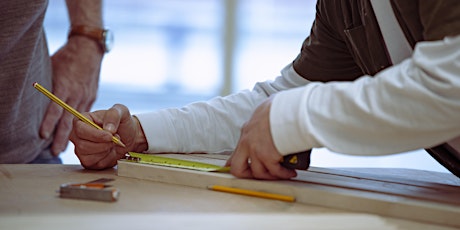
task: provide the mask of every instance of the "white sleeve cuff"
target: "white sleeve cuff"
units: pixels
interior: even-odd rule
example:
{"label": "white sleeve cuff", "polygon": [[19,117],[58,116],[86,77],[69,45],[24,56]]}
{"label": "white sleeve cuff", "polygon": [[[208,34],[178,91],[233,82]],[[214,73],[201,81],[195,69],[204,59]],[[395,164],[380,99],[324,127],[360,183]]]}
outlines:
{"label": "white sleeve cuff", "polygon": [[[175,130],[171,120],[166,116],[161,116],[161,111],[157,112],[152,112],[140,114],[135,115],[139,121],[142,127],[148,144],[148,148],[147,152],[154,153],[168,152],[173,151],[170,146],[178,146]],[[168,132],[164,132],[164,130],[168,130]]]}
{"label": "white sleeve cuff", "polygon": [[275,147],[283,155],[304,151],[308,150],[319,145],[314,139],[313,137],[309,136],[306,128],[307,124],[307,95],[310,90],[308,89],[314,84],[310,84],[305,87],[300,87],[290,90],[283,91],[276,94],[272,102],[270,113],[270,124],[271,132]]}

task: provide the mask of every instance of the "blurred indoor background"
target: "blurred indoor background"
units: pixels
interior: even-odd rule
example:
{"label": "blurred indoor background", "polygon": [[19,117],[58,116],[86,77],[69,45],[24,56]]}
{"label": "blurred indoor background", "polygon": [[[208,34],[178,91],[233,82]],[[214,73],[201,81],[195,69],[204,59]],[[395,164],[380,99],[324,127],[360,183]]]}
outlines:
{"label": "blurred indoor background", "polygon": [[[199,100],[205,100],[218,95],[225,95],[243,89],[251,89],[256,82],[275,78],[283,67],[292,61],[297,55],[304,39],[308,34],[314,18],[316,1],[312,0],[146,0],[113,1],[105,0],[104,5],[104,23],[115,33],[115,43],[112,51],[105,56],[101,73],[100,88],[93,110],[108,108],[116,103],[125,104],[135,113],[168,107],[175,107]],[[374,167],[411,168],[447,172],[444,168],[422,150],[390,156],[368,157],[348,156],[331,152],[325,149],[314,149],[312,156],[312,166],[323,167]],[[66,40],[69,23],[64,0],[50,0],[45,25],[51,53],[55,52]],[[64,164],[80,164],[73,152],[74,145],[70,144],[62,156]]]}

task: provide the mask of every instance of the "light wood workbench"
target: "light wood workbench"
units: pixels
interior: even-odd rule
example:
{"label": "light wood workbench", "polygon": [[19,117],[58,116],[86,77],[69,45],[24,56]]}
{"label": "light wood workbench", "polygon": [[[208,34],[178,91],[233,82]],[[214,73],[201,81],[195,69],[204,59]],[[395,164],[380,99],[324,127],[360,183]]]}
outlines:
{"label": "light wood workbench", "polygon": [[[444,226],[438,226],[410,221],[367,214],[347,212],[343,210],[243,196],[183,186],[117,176],[116,169],[97,171],[86,170],[78,165],[18,165],[0,164],[0,229],[94,229],[98,228],[111,229],[177,229],[252,229],[256,228],[267,229],[419,229],[451,229]],[[121,194],[119,200],[113,203],[59,198],[57,192],[60,184],[71,182],[87,182],[104,177],[116,179],[109,183],[120,190]],[[413,175],[418,175],[422,177],[445,178],[449,183],[460,184],[452,175],[417,171],[413,171]],[[380,168],[380,172],[386,171]]]}

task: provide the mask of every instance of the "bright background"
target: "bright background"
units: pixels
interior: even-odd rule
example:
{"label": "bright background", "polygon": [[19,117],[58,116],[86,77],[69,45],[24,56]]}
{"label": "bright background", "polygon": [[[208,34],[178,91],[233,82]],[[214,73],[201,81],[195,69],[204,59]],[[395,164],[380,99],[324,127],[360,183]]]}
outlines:
{"label": "bright background", "polygon": [[[131,0],[127,1],[104,1],[104,22],[115,34],[115,48],[104,58],[98,97],[92,110],[108,108],[116,103],[126,104],[134,113],[169,107],[181,106],[191,102],[250,88],[257,82],[275,78],[283,67],[292,61],[297,55],[304,39],[308,34],[314,18],[316,1],[310,0],[163,0]],[[389,156],[367,157],[348,156],[331,152],[326,149],[314,149],[312,156],[312,166],[323,167],[374,167],[411,168],[445,172],[447,171],[423,150]],[[51,0],[45,21],[45,26],[50,46],[50,53],[54,52],[65,42],[69,26],[67,13],[64,0]],[[62,156],[64,164],[80,164],[73,152],[73,145],[70,144]]]}

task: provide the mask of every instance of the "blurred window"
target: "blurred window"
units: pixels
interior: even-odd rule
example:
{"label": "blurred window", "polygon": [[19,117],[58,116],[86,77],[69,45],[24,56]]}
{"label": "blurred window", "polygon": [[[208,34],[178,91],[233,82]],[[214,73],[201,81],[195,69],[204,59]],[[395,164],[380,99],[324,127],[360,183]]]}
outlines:
{"label": "blurred window", "polygon": [[[255,82],[275,78],[283,67],[294,59],[304,38],[308,35],[315,9],[315,1],[287,0],[190,0],[131,0],[129,1],[104,1],[104,23],[115,33],[115,42],[113,50],[104,58],[101,76],[101,87],[115,89],[122,91],[168,93],[194,94],[210,96],[221,94],[223,88],[227,87],[231,92],[252,87]],[[51,0],[45,23],[51,52],[55,51],[65,42],[68,22],[64,0]],[[223,85],[225,76],[229,79],[228,86]],[[227,34],[230,26],[233,34]],[[229,42],[231,50],[225,49]],[[229,72],[223,68],[232,68]],[[223,64],[228,62],[230,66]]]}

